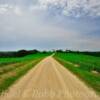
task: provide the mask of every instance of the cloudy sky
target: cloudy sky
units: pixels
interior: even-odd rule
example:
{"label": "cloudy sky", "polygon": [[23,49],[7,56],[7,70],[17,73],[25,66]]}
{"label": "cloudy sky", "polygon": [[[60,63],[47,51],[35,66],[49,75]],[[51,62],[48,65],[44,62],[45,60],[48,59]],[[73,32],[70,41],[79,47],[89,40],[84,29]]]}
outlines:
{"label": "cloudy sky", "polygon": [[100,1],[98,0],[0,0],[0,51],[4,50],[8,50],[29,49],[34,49],[34,48],[43,50],[46,49],[64,49],[85,50],[100,50]]}

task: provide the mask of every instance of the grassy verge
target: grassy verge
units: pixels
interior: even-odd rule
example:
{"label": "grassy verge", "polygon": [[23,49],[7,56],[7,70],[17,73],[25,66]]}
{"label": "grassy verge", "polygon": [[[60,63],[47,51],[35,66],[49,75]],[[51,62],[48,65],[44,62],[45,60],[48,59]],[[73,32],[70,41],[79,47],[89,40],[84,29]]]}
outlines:
{"label": "grassy verge", "polygon": [[31,69],[39,62],[44,58],[49,55],[51,54],[35,54],[34,56],[32,55],[31,54],[32,58],[27,57],[29,58],[26,60],[26,59],[13,64],[8,65],[1,67],[0,68],[1,68],[0,71],[1,72],[0,75],[0,94],[4,92],[6,90],[17,80],[24,75]]}
{"label": "grassy verge", "polygon": [[47,56],[51,54],[52,53],[44,53],[46,54],[42,53],[35,53],[37,54],[32,54],[22,57],[14,57],[4,58],[0,58],[0,67],[2,67],[6,65],[17,63],[21,62],[25,61],[23,62],[28,61],[30,61],[43,56]]}
{"label": "grassy verge", "polygon": [[[90,56],[87,57],[89,58],[88,60],[86,55],[86,59],[84,54],[82,59],[82,55],[75,54],[75,55],[73,54],[69,56],[69,54],[67,55],[68,54],[59,53],[61,54],[56,54],[55,53],[54,58],[58,61],[68,69],[76,75],[90,87],[92,87],[96,92],[97,93],[100,95],[100,74],[98,70],[99,69],[95,64],[96,68],[91,65],[91,63],[98,64],[99,66],[99,64],[98,60],[95,60],[95,63],[93,59],[98,59],[96,58],[94,58]],[[98,72],[97,73],[93,73],[92,70],[94,70],[95,68]],[[78,61],[77,59],[78,57]],[[92,61],[93,60],[93,63]],[[80,62],[82,63],[79,63]]]}

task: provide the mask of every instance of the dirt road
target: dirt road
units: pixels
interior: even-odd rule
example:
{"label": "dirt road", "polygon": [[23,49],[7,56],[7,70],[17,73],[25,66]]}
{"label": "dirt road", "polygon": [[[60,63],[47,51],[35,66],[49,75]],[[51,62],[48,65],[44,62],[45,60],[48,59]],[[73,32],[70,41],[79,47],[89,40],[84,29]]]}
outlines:
{"label": "dirt road", "polygon": [[74,75],[66,69],[54,59],[52,57],[48,57],[42,61],[37,65],[23,77],[14,84],[9,90],[9,91],[0,97],[0,100],[100,100],[100,98],[96,96],[92,89],[90,89]]}

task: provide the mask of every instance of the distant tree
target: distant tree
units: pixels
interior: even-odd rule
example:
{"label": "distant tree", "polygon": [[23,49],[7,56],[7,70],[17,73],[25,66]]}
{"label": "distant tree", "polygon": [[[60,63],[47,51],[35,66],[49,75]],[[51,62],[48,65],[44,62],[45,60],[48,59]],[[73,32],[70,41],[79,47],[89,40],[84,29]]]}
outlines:
{"label": "distant tree", "polygon": [[68,53],[73,52],[71,50],[67,50],[66,48],[65,52]]}
{"label": "distant tree", "polygon": [[20,51],[16,52],[16,56],[20,57],[24,56],[28,54],[28,51],[26,50],[18,50]]}
{"label": "distant tree", "polygon": [[39,52],[39,51],[35,49],[33,50],[28,51],[30,55],[31,54],[35,54]]}
{"label": "distant tree", "polygon": [[65,52],[61,49],[57,49],[59,50],[56,50],[56,52],[63,53]]}
{"label": "distant tree", "polygon": [[44,50],[44,51],[41,52],[44,53],[44,54],[48,52]]}

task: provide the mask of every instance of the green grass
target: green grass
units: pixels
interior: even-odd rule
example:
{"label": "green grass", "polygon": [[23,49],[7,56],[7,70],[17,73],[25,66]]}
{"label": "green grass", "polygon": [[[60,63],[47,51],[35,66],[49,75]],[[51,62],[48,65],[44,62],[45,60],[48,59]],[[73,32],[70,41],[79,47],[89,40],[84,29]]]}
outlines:
{"label": "green grass", "polygon": [[50,53],[44,53],[46,54],[40,53],[36,53],[38,54],[31,54],[23,57],[19,57],[5,58],[0,58],[0,66],[4,66],[2,65],[6,66],[5,65],[14,63],[26,61],[30,61],[45,55],[50,55]]}
{"label": "green grass", "polygon": [[[25,57],[19,58],[0,58],[0,63],[2,63],[2,65],[0,67],[0,94],[4,92],[6,90],[17,80],[24,75],[32,68],[40,61],[44,58],[50,55],[50,53],[42,54],[44,53],[39,53],[37,54],[33,54]],[[4,64],[6,63],[7,65]]]}
{"label": "green grass", "polygon": [[[54,56],[55,59],[57,60],[67,68],[75,74],[82,80],[90,87],[92,87],[100,96],[100,57],[96,57],[85,55],[80,54],[68,53],[56,53]],[[98,73],[93,73],[93,71],[97,72]],[[70,62],[72,63],[69,63]]]}

